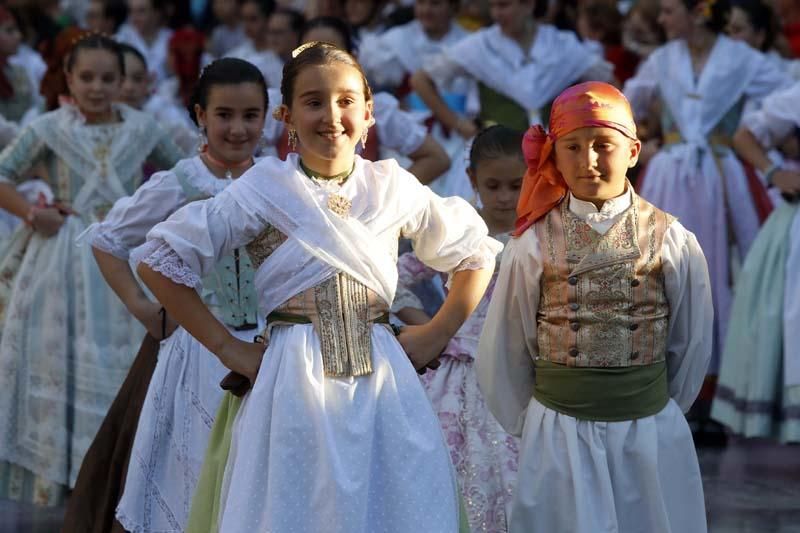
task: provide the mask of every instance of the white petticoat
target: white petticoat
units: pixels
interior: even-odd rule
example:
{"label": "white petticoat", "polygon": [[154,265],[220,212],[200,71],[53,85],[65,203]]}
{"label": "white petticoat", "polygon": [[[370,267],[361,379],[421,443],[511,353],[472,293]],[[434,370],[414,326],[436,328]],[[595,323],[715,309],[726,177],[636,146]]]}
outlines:
{"label": "white petticoat", "polygon": [[656,415],[631,421],[615,422],[598,422],[579,420],[547,408],[533,398],[528,405],[521,449],[517,488],[511,514],[509,533],[551,532],[590,533],[705,533],[707,529],[701,475],[691,435],[683,413],[673,399]]}
{"label": "white petticoat", "polygon": [[410,361],[388,329],[380,324],[372,327],[373,374],[350,378],[324,377],[319,338],[310,324],[274,328],[253,390],[246,397],[237,416],[221,497],[220,532],[332,533],[452,533],[458,531],[459,509],[453,470],[439,424]]}
{"label": "white petticoat", "polygon": [[[138,424],[123,493],[117,509],[117,518],[127,531],[170,533],[183,532],[186,526],[192,499],[202,465],[214,418],[224,392],[219,386],[219,381],[229,372],[218,359],[182,328],[178,328],[170,337],[161,343],[156,367],[149,386]],[[239,332],[230,332],[242,340],[252,341],[258,329]]]}

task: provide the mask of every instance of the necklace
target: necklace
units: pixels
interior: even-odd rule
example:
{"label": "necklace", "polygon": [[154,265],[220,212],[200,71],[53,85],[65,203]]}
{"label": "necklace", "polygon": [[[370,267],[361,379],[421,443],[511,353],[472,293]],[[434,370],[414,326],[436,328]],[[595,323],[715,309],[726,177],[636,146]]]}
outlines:
{"label": "necklace", "polygon": [[[319,188],[321,185],[317,180],[323,181],[327,184],[341,185],[352,173],[355,167],[355,162],[350,170],[331,176],[325,176],[310,169],[299,159],[300,167],[306,176],[310,178]],[[335,192],[328,192],[327,207],[336,214],[342,217],[348,217],[352,204],[351,200]]]}
{"label": "necklace", "polygon": [[206,147],[202,153],[211,164],[217,167],[225,169],[224,176],[225,179],[232,179],[233,174],[232,171],[247,168],[252,164],[254,158],[248,157],[247,159],[232,165],[228,165],[212,156],[206,145]]}

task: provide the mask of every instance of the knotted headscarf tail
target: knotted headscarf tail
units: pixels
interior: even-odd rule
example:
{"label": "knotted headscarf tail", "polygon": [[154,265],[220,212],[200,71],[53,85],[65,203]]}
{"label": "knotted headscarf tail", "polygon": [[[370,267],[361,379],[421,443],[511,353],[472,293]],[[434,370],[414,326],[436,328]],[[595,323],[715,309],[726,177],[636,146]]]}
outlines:
{"label": "knotted headscarf tail", "polygon": [[577,129],[585,127],[609,127],[617,130],[631,139],[636,140],[636,128],[629,102],[619,90],[609,84],[601,82],[585,82],[566,89],[554,100],[550,114],[549,133],[540,125],[531,126],[523,137],[522,150],[528,169],[525,175],[518,203],[516,228],[513,234],[517,238],[529,227],[562,201],[568,191],[566,182],[556,167],[553,153],[556,140]]}

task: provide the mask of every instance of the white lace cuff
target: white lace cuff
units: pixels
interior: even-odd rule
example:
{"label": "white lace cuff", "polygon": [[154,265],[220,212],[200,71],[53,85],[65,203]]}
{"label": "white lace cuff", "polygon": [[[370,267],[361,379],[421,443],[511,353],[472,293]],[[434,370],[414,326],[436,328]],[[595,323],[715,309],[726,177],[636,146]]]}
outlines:
{"label": "white lace cuff", "polygon": [[131,255],[133,262],[137,264],[143,262],[157,272],[162,274],[174,282],[193,288],[198,288],[201,284],[201,278],[195,272],[191,270],[181,258],[166,242],[159,240],[152,240],[137,248]]}
{"label": "white lace cuff", "polygon": [[102,231],[102,226],[95,231],[91,238],[91,246],[122,260],[127,261],[130,255],[128,247],[116,240],[107,232]]}
{"label": "white lace cuff", "polygon": [[476,252],[464,259],[449,273],[446,286],[449,290],[453,275],[459,271],[470,270],[490,269],[494,271],[497,260],[497,248],[494,239],[489,239],[483,241]]}

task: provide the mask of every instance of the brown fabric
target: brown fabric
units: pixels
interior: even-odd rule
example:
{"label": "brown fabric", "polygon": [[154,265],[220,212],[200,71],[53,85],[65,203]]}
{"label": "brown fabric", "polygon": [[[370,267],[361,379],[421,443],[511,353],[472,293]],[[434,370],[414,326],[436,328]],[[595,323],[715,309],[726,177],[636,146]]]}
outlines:
{"label": "brown fabric", "polygon": [[83,462],[73,491],[68,501],[62,533],[124,533],[124,529],[115,518],[115,511],[124,487],[129,461],[139,417],[157,361],[159,342],[148,334],[144,338],[139,351]]}
{"label": "brown fabric", "polygon": [[665,232],[674,219],[634,194],[631,206],[605,235],[599,234],[585,222],[569,211],[566,200],[534,225],[544,252],[543,272],[538,324],[539,355],[542,359],[573,367],[621,367],[651,364],[665,360],[669,308],[665,293],[660,252]]}

